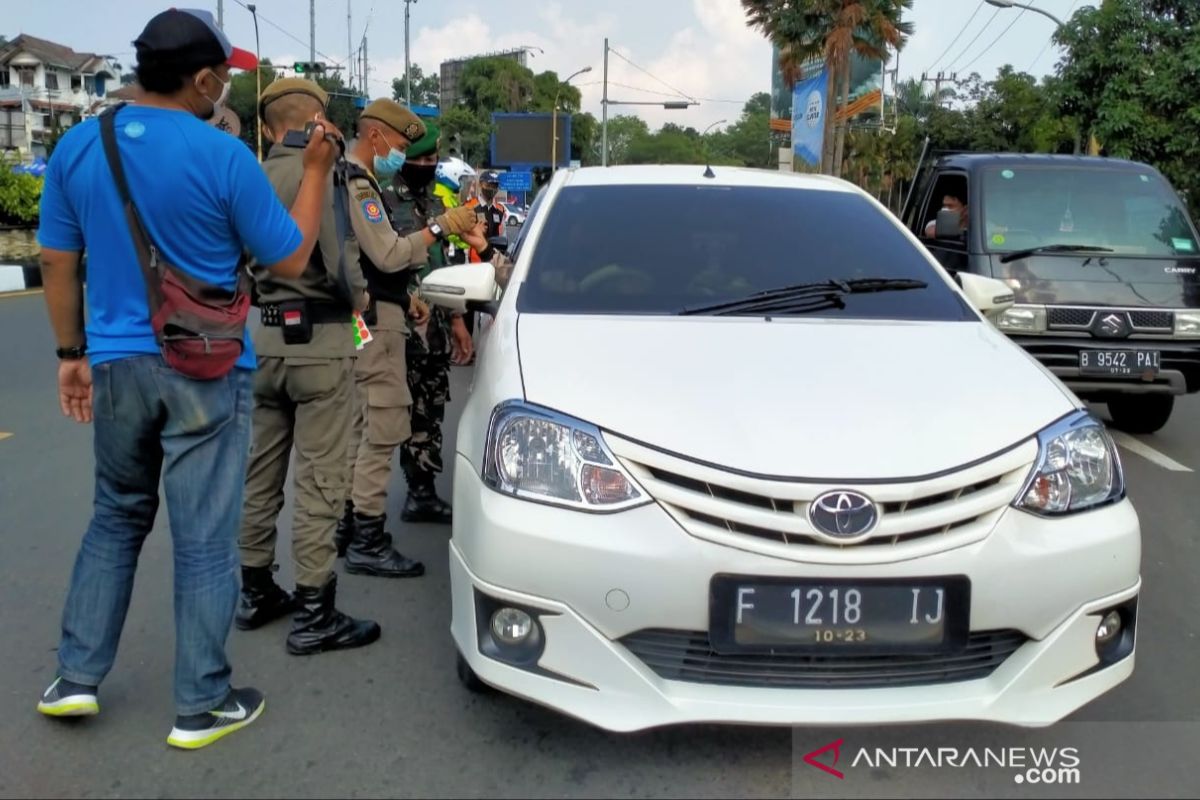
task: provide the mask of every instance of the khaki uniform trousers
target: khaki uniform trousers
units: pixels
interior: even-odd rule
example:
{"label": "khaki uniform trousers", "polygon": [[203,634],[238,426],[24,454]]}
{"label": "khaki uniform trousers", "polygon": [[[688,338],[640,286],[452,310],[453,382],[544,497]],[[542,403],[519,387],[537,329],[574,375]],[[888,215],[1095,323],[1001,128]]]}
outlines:
{"label": "khaki uniform trousers", "polygon": [[400,330],[373,330],[373,340],[364,347],[355,362],[357,400],[352,445],[346,454],[353,464],[352,499],[357,512],[366,516],[380,516],[386,513],[386,495],[392,472],[393,457],[397,448],[411,437],[411,413],[412,397],[407,383],[406,336]]}
{"label": "khaki uniform trousers", "polygon": [[350,477],[344,456],[350,439],[353,408],[353,358],[261,357],[254,381],[253,444],[248,466],[240,546],[243,566],[270,567],[275,560],[276,521],[283,506],[290,452],[295,449],[295,509],[292,530],[292,546],[297,585],[323,587],[335,564],[334,531],[342,512]]}

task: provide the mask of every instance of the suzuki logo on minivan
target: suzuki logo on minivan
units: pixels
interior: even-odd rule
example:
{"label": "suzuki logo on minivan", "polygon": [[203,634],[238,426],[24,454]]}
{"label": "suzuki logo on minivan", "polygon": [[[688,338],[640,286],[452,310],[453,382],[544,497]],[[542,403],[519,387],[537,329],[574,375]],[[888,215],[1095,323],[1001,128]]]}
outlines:
{"label": "suzuki logo on minivan", "polygon": [[1112,313],[1099,317],[1094,324],[1093,331],[1095,336],[1107,338],[1122,338],[1129,335],[1130,327],[1127,316],[1123,314]]}

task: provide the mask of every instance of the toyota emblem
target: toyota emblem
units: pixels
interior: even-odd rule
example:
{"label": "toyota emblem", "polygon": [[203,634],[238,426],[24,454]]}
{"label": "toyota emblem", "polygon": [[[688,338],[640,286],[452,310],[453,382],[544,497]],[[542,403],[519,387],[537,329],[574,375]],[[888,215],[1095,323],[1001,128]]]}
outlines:
{"label": "toyota emblem", "polygon": [[873,529],[878,520],[878,514],[875,504],[866,496],[853,491],[837,490],[820,495],[810,504],[808,515],[811,523],[816,530],[831,536],[841,538],[853,538],[861,536]]}

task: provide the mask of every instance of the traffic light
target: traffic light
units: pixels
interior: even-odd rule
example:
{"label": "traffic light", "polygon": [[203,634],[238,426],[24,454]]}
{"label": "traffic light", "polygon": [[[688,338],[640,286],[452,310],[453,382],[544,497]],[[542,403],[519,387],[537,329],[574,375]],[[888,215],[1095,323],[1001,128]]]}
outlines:
{"label": "traffic light", "polygon": [[322,62],[295,62],[293,66],[294,72],[298,75],[314,75],[323,74],[326,69],[326,65]]}
{"label": "traffic light", "polygon": [[448,142],[448,155],[452,157],[461,157],[462,150],[461,141],[461,136],[456,133],[450,136]]}

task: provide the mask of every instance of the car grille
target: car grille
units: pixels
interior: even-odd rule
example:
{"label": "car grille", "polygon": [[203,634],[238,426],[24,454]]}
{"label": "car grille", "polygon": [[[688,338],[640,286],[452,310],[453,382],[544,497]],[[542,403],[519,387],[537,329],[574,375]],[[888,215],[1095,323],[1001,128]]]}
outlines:
{"label": "car grille", "polygon": [[[1036,456],[1037,444],[1031,441],[982,463],[945,476],[896,484],[846,485],[783,481],[729,473],[610,436],[605,439],[646,491],[693,536],[796,560],[832,563],[877,563],[921,556],[970,543],[986,536],[1020,489]],[[864,493],[877,505],[878,523],[867,537],[850,545],[813,528],[807,516],[811,502],[827,491],[850,488]]]}
{"label": "car grille", "polygon": [[1174,312],[1155,310],[1125,310],[1106,308],[1050,307],[1047,311],[1047,324],[1050,329],[1069,329],[1084,330],[1091,326],[1098,313],[1115,311],[1120,314],[1128,314],[1129,321],[1135,331],[1174,331]]}
{"label": "car grille", "polygon": [[963,651],[942,654],[911,654],[869,655],[850,652],[821,654],[761,653],[720,654],[712,650],[707,632],[648,629],[629,634],[618,641],[662,679],[686,682],[747,687],[805,689],[850,689],[916,686],[975,680],[987,677],[1027,641],[1026,635],[1014,630],[972,632]]}

